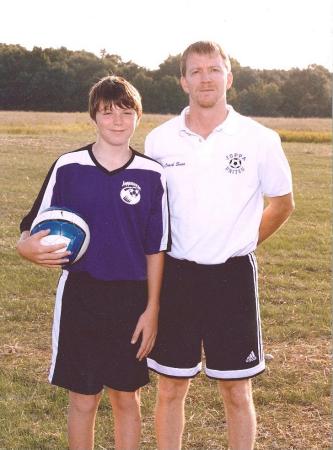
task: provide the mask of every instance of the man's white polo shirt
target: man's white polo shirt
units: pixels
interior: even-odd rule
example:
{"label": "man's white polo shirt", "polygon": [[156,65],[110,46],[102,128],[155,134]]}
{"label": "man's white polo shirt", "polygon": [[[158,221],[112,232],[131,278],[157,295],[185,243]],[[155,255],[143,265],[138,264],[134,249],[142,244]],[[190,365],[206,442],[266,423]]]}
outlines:
{"label": "man's white polo shirt", "polygon": [[258,232],[264,205],[263,196],[272,197],[285,195],[292,191],[292,185],[290,169],[282,148],[278,134],[255,121],[236,112],[228,104],[228,115],[225,121],[214,129],[206,140],[188,129],[185,124],[185,118],[188,108],[184,109],[180,115],[168,121],[151,131],[146,138],[145,154],[160,162],[165,169],[167,180],[170,213],[172,245],[170,255],[176,258],[192,261],[203,264],[217,264],[225,262],[229,257],[245,255],[255,250],[258,238]]}

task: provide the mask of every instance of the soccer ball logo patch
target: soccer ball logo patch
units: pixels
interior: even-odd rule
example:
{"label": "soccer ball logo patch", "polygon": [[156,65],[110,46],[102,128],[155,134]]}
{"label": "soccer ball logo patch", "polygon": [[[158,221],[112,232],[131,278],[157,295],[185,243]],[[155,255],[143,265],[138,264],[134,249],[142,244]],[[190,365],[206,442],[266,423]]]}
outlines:
{"label": "soccer ball logo patch", "polygon": [[241,167],[242,163],[241,159],[236,157],[233,157],[233,158],[229,160],[229,167],[233,169],[239,169]]}
{"label": "soccer ball logo patch", "polygon": [[134,205],[140,202],[141,198],[141,187],[137,184],[133,182],[127,182],[123,181],[122,188],[120,192],[120,196],[124,203],[132,205]]}
{"label": "soccer ball logo patch", "polygon": [[226,156],[227,161],[227,165],[224,169],[230,174],[240,174],[244,172],[245,170],[245,165],[246,157],[244,154],[240,153],[230,153],[230,154]]}

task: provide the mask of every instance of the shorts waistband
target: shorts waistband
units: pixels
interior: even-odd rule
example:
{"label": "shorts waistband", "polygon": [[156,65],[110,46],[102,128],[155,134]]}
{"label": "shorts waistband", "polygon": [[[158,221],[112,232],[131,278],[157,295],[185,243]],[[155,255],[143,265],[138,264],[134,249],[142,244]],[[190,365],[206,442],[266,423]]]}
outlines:
{"label": "shorts waistband", "polygon": [[250,255],[254,255],[254,252],[252,252],[246,255],[230,257],[229,259],[222,263],[216,264],[204,264],[198,263],[194,261],[190,261],[185,259],[181,259],[175,258],[167,254],[166,255],[166,262],[169,262],[168,261],[172,264],[176,264],[180,267],[191,267],[195,268],[196,267],[211,269],[220,268],[239,263],[242,261],[248,261],[250,257]]}
{"label": "shorts waistband", "polygon": [[93,277],[90,273],[82,271],[68,271],[68,280],[75,281],[90,284],[94,284],[102,286],[125,286],[123,285],[132,286],[143,286],[147,284],[147,280],[106,280]]}

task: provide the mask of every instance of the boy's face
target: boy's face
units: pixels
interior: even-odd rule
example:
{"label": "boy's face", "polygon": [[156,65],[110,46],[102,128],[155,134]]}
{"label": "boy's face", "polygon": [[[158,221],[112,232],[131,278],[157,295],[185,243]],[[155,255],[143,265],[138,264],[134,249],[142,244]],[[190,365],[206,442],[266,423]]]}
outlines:
{"label": "boy's face", "polygon": [[136,111],[134,109],[122,108],[115,105],[106,106],[101,102],[99,109],[96,114],[96,124],[99,136],[102,139],[107,143],[114,146],[130,145],[128,144],[136,128],[138,119]]}

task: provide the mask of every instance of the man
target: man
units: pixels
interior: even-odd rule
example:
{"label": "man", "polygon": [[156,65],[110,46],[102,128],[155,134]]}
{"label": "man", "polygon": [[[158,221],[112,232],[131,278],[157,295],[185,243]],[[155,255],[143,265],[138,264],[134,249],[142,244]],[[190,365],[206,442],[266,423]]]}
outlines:
{"label": "man", "polygon": [[[256,433],[256,420],[251,389],[251,378],[264,371],[265,365],[261,336],[257,281],[257,267],[254,253],[256,246],[274,233],[287,219],[294,209],[290,170],[277,133],[237,113],[227,103],[226,94],[233,80],[229,58],[220,46],[213,42],[197,42],[187,48],[181,57],[181,86],[189,96],[189,107],[185,108],[180,116],[172,119],[153,130],[146,138],[146,154],[159,161],[166,169],[171,225],[171,250],[167,256],[161,303],[159,330],[156,345],[148,359],[148,366],[160,374],[156,414],[156,427],[159,450],[180,450],[184,421],[184,402],[189,386],[189,379],[199,373],[201,366],[201,349],[203,344],[206,360],[206,375],[217,380],[225,408],[229,445],[232,450],[253,450]],[[264,209],[264,196],[268,204]]]}

